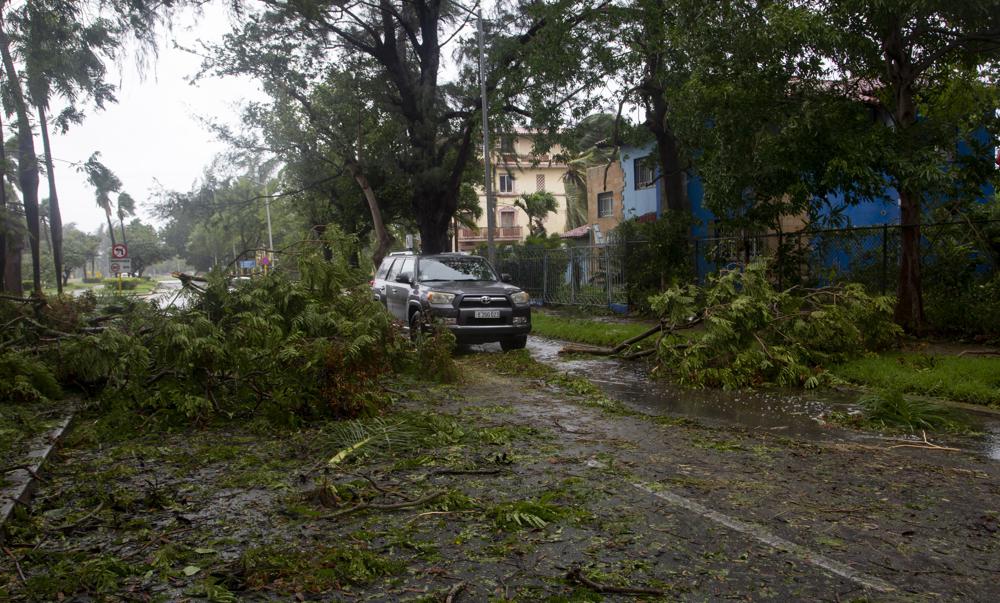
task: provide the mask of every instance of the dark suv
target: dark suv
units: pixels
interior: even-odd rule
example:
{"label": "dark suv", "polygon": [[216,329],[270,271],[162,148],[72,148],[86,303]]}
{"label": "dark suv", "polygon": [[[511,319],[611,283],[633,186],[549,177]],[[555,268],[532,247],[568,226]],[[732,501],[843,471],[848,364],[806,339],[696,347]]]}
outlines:
{"label": "dark suv", "polygon": [[485,258],[455,253],[433,255],[393,254],[385,258],[371,283],[375,299],[382,302],[393,316],[408,325],[412,337],[426,328],[432,319],[449,327],[459,343],[481,343],[498,341],[504,350],[524,348],[531,328],[529,295],[508,282],[507,274],[500,277]]}

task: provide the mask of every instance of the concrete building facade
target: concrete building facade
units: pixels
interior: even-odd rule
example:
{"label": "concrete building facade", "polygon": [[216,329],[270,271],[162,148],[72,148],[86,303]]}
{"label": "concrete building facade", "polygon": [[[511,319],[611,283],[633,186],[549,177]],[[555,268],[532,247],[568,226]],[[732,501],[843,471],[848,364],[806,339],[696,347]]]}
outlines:
{"label": "concrete building facade", "polygon": [[[523,194],[546,191],[556,198],[557,211],[546,218],[544,224],[547,234],[565,232],[566,216],[566,194],[564,178],[567,166],[558,159],[563,150],[556,144],[545,153],[537,154],[533,152],[534,133],[520,129],[516,134],[501,136],[492,154],[493,188],[496,204],[496,228],[493,239],[499,245],[523,241],[529,233],[529,220],[524,211],[513,206],[514,201]],[[487,241],[486,197],[482,187],[477,187],[482,216],[477,222],[478,229],[458,228],[458,250],[469,251]]]}

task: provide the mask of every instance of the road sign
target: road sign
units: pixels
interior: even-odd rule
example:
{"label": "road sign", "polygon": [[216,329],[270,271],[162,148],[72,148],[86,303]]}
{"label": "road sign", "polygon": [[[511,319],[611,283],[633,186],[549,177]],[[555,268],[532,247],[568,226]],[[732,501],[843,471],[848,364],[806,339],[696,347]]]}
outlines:
{"label": "road sign", "polygon": [[111,250],[111,257],[114,259],[123,259],[128,258],[128,253],[126,244],[119,243],[112,245]]}
{"label": "road sign", "polygon": [[110,260],[110,272],[113,274],[127,274],[131,272],[131,261],[127,258],[114,260]]}

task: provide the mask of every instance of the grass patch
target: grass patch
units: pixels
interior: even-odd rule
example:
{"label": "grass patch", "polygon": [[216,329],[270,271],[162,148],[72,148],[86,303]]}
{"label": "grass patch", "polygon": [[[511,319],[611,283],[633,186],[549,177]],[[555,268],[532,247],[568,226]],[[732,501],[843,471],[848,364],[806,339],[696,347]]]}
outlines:
{"label": "grass patch", "polygon": [[571,318],[535,311],[532,316],[532,334],[562,340],[601,346],[614,346],[628,339],[641,334],[648,330],[653,324],[645,322],[614,322],[595,320],[583,318]]}
{"label": "grass patch", "polygon": [[897,391],[889,391],[864,396],[858,401],[864,410],[864,421],[870,425],[882,428],[899,428],[911,431],[924,430],[956,430],[963,427],[951,410],[927,401],[907,398]]}
{"label": "grass patch", "polygon": [[832,372],[839,377],[853,383],[876,388],[936,397],[983,405],[1000,406],[1000,358],[937,356],[915,353],[891,353],[851,361],[835,367]]}

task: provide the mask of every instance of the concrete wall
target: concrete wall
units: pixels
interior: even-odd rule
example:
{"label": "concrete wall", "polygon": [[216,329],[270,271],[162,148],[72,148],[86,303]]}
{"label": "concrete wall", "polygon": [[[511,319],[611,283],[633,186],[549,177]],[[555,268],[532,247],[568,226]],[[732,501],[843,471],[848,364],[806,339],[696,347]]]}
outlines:
{"label": "concrete wall", "polygon": [[[615,161],[608,166],[602,165],[592,167],[587,170],[588,210],[588,224],[597,226],[603,238],[623,220],[623,201],[624,173],[619,162]],[[612,192],[613,210],[611,217],[598,217],[598,194],[605,192]],[[594,240],[592,235],[592,243],[600,242]]]}
{"label": "concrete wall", "polygon": [[651,186],[636,189],[636,162],[650,155],[654,147],[653,142],[642,147],[622,147],[621,152],[621,166],[623,173],[623,219],[635,218],[652,212],[658,216],[660,212],[659,203],[659,180]]}
{"label": "concrete wall", "polygon": [[[504,211],[513,211],[514,217],[513,225],[521,227],[521,241],[527,236],[529,221],[527,215],[521,210],[513,207],[514,201],[523,194],[539,192],[539,176],[543,180],[541,190],[552,193],[557,203],[557,211],[549,215],[544,222],[547,234],[560,233],[565,232],[566,216],[566,194],[563,176],[566,171],[566,165],[555,161],[554,157],[563,151],[558,145],[554,145],[546,154],[533,155],[533,135],[519,132],[514,139],[514,153],[500,153],[502,140],[494,140],[495,146],[492,158],[493,176],[493,189],[496,201],[496,226],[501,226],[501,216]],[[484,190],[480,185],[477,189],[480,206],[484,213],[477,223],[484,234],[487,225],[486,200]],[[514,178],[513,192],[499,192],[500,174],[511,174]],[[477,241],[459,245],[464,249],[473,247],[482,241]]]}

